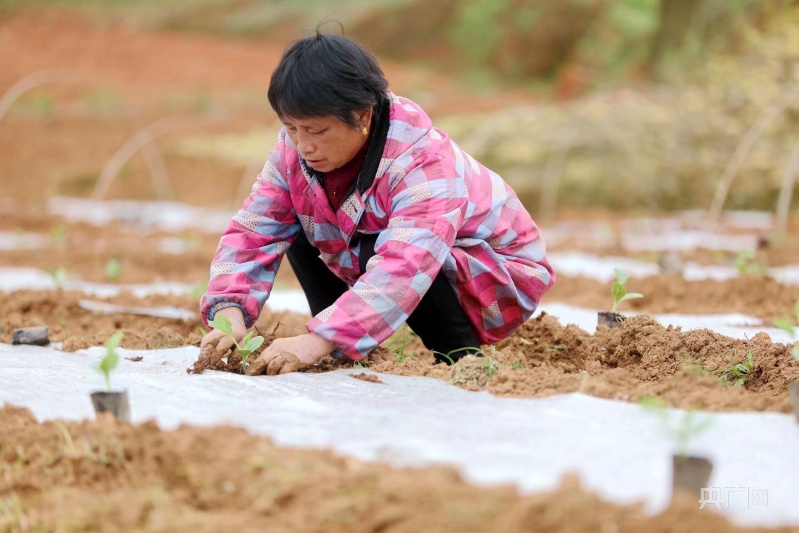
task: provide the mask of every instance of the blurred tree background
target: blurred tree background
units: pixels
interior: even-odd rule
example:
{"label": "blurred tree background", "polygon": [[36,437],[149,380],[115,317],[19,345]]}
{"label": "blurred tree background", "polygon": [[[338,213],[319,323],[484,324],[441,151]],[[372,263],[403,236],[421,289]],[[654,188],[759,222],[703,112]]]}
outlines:
{"label": "blurred tree background", "polygon": [[[737,177],[725,207],[772,209],[792,154],[799,144],[799,0],[340,0],[333,5],[325,0],[120,0],[27,0],[23,3],[75,4],[86,12],[124,19],[128,25],[287,42],[310,31],[322,20],[339,21],[347,33],[369,46],[383,59],[426,64],[488,94],[510,90],[527,92],[533,104],[508,106],[489,113],[467,107],[457,113],[434,117],[438,124],[472,154],[508,179],[528,204],[552,215],[555,206],[663,209],[707,208],[725,168]],[[741,142],[748,134],[752,147],[738,163],[730,164]],[[23,0],[0,0],[0,8],[14,8]],[[324,29],[337,31],[333,23]]]}

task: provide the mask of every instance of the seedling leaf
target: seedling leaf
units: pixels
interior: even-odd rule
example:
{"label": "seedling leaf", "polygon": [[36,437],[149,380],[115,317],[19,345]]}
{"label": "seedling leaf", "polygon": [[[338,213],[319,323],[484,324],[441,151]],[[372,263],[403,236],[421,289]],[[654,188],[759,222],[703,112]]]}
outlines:
{"label": "seedling leaf", "polygon": [[232,325],[229,319],[221,315],[217,315],[213,320],[208,322],[209,325],[215,329],[217,329],[230,336],[233,338]]}
{"label": "seedling leaf", "polygon": [[116,331],[105,343],[106,353],[97,366],[97,369],[103,374],[106,384],[108,392],[111,392],[110,377],[111,372],[118,366],[119,358],[116,349],[119,345],[124,335],[123,331]]}
{"label": "seedling leaf", "polygon": [[261,346],[265,339],[261,336],[257,336],[248,340],[245,344],[245,350],[247,350],[251,353]]}
{"label": "seedling leaf", "polygon": [[799,342],[798,342],[796,343],[795,343],[791,352],[794,358],[798,360],[799,360]]}
{"label": "seedling leaf", "polygon": [[614,268],[614,273],[617,281],[620,285],[624,285],[627,281],[629,278],[629,274],[618,269],[619,268]]}
{"label": "seedling leaf", "polygon": [[611,312],[616,313],[619,303],[626,300],[643,297],[643,295],[639,293],[627,293],[624,284],[629,278],[629,274],[622,271],[617,268],[614,268],[616,279],[611,285],[611,291],[614,297],[614,303]]}
{"label": "seedling leaf", "polygon": [[774,321],[774,326],[786,332],[793,338],[794,334],[795,334],[794,327],[790,320],[783,318],[779,318]]}

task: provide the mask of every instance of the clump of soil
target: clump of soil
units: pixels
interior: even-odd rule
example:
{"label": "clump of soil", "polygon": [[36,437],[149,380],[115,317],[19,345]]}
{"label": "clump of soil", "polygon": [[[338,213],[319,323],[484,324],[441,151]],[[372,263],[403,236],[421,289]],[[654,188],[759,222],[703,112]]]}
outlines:
{"label": "clump of soil", "polygon": [[[629,318],[619,329],[600,328],[593,335],[573,325],[562,326],[553,316],[543,314],[523,325],[512,337],[486,350],[487,357],[465,357],[451,367],[432,365],[434,357],[417,343],[408,348],[417,350],[417,356],[402,358],[386,349],[375,350],[365,362],[372,371],[392,374],[433,377],[472,390],[486,390],[499,396],[542,397],[563,393],[579,392],[600,397],[634,402],[648,396],[658,396],[673,407],[721,411],[761,411],[792,412],[787,383],[799,379],[799,363],[790,355],[790,346],[772,342],[768,334],[760,333],[747,341],[730,338],[706,329],[683,332],[680,328],[665,327],[646,315]],[[741,385],[736,387],[729,371],[737,364],[747,364],[748,353],[752,353],[752,364]]]}
{"label": "clump of soil", "polygon": [[85,531],[129,530],[144,531],[273,531],[278,533],[296,531],[412,533],[417,531],[516,532],[535,530],[554,532],[640,531],[664,532],[681,531],[719,532],[754,531],[786,532],[790,529],[737,528],[713,511],[698,509],[695,497],[679,497],[659,515],[646,515],[642,504],[621,506],[608,503],[581,487],[577,476],[567,475],[555,491],[521,497],[513,487],[480,488],[468,484],[451,468],[398,469],[320,451],[279,448],[268,439],[254,436],[238,428],[183,426],[174,431],[161,431],[153,421],[135,426],[104,416],[97,421],[38,423],[29,410],[8,406],[0,409],[0,491],[5,505],[4,522],[10,530]]}
{"label": "clump of soil", "polygon": [[373,374],[363,373],[357,374],[350,374],[350,377],[363,381],[379,384],[384,384],[384,382],[377,377],[377,376]]}

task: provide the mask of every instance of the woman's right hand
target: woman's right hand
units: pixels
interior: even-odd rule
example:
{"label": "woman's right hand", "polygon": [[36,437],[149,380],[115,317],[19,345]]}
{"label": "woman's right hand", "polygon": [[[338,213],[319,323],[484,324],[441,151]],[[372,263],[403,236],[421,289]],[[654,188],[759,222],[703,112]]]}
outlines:
{"label": "woman's right hand", "polygon": [[[201,352],[208,347],[213,349],[217,358],[221,359],[227,355],[234,347],[234,342],[232,338],[220,330],[214,328],[204,336],[201,342]],[[238,307],[228,307],[218,311],[215,316],[224,316],[230,320],[233,334],[237,343],[246,336],[247,330],[242,312]]]}

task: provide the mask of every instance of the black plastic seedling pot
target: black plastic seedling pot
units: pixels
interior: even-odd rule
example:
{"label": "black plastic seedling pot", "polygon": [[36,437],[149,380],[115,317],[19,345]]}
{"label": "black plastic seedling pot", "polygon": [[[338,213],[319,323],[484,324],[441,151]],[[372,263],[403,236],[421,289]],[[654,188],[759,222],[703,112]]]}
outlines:
{"label": "black plastic seedling pot", "polygon": [[672,460],[673,472],[672,481],[672,486],[673,494],[679,491],[683,491],[693,495],[700,496],[700,489],[708,486],[713,467],[712,463],[709,459],[702,457],[678,455],[673,455]]}
{"label": "black plastic seedling pot", "polygon": [[119,421],[130,422],[130,412],[127,391],[121,392],[95,392],[91,393],[91,398],[96,414],[107,413],[112,413]]}
{"label": "black plastic seedling pot", "polygon": [[30,345],[45,346],[49,344],[49,326],[39,326],[37,327],[29,327],[17,329],[13,332],[12,343],[14,345]]}
{"label": "black plastic seedling pot", "polygon": [[793,407],[793,411],[798,423],[799,421],[799,381],[794,381],[789,383],[788,388],[790,395]]}
{"label": "black plastic seedling pot", "polygon": [[621,326],[621,324],[627,319],[619,313],[611,312],[598,312],[597,316],[598,326],[606,326],[610,328],[616,328]]}

